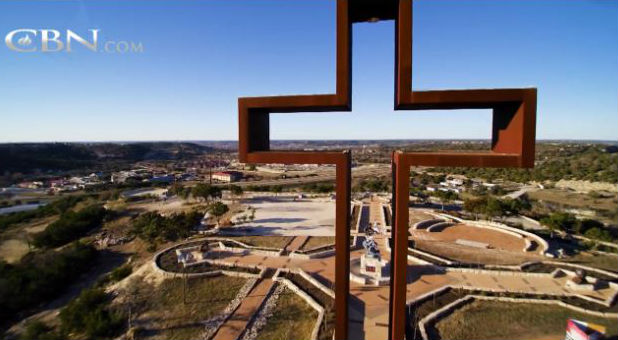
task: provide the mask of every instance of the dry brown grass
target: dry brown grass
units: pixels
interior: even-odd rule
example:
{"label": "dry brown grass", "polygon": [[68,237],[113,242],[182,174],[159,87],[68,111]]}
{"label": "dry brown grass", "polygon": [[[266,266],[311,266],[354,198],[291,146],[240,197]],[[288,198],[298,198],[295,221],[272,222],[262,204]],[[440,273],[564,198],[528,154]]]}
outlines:
{"label": "dry brown grass", "polygon": [[28,239],[35,233],[43,231],[47,226],[49,224],[58,219],[58,216],[52,216],[48,217],[35,219],[26,223],[22,223],[0,233],[0,260],[4,260],[10,263],[14,263],[18,261],[29,252]]}
{"label": "dry brown grass", "polygon": [[410,226],[418,222],[429,219],[435,219],[435,217],[431,215],[421,211],[414,209],[411,208],[409,211],[409,220]]}
{"label": "dry brown grass", "polygon": [[547,305],[528,303],[510,303],[494,301],[475,301],[457,310],[435,325],[442,339],[523,339],[563,339],[565,334],[567,319],[571,318],[603,325],[607,327],[608,335],[618,335],[618,324],[613,320],[596,317],[572,311],[568,309],[554,305]]}
{"label": "dry brown grass", "polygon": [[[133,324],[139,328],[138,339],[198,339],[205,330],[202,322],[222,312],[235,296],[247,279],[223,276],[209,278],[195,278],[186,280],[186,297],[183,292],[184,279],[178,278],[165,280],[159,286],[155,286],[137,281],[132,284],[125,295],[134,305],[133,313],[136,315]],[[128,306],[126,302],[122,304]]]}
{"label": "dry brown grass", "polygon": [[596,268],[607,270],[615,272],[618,270],[618,256],[607,255],[599,254],[593,254],[585,252],[581,252],[576,255],[563,260],[559,259],[557,260],[562,261],[576,263],[585,265],[590,266]]}
{"label": "dry brown grass", "polygon": [[529,192],[528,194],[531,199],[542,200],[558,204],[586,209],[605,210],[616,210],[616,196],[604,198],[594,198],[587,194],[558,189],[546,189],[544,190],[538,190]]}
{"label": "dry brown grass", "polygon": [[331,245],[335,243],[335,237],[320,237],[310,236],[307,241],[301,248],[301,250],[308,250],[319,247],[329,245]]}
{"label": "dry brown grass", "polygon": [[280,296],[277,302],[272,316],[268,318],[267,323],[257,336],[256,340],[301,340],[310,339],[313,328],[317,319],[318,313],[296,294],[290,290],[286,288]]}
{"label": "dry brown grass", "polygon": [[249,236],[233,237],[229,236],[225,238],[227,238],[235,240],[252,246],[282,249],[288,244],[293,237],[291,236]]}

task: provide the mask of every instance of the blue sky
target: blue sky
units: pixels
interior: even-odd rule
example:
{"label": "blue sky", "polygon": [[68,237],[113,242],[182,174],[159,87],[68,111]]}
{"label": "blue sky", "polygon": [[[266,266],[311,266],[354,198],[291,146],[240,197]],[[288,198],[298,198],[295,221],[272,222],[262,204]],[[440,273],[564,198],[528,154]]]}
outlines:
{"label": "blue sky", "polygon": [[[331,0],[107,1],[2,1],[0,9],[0,142],[45,141],[168,140],[233,140],[237,138],[237,96],[328,93],[334,92],[335,3]],[[538,87],[538,139],[618,139],[618,1],[590,0],[481,1],[477,0],[417,0],[414,4],[413,88],[420,89]],[[335,113],[274,114],[270,121],[272,139],[342,139],[489,138],[491,113],[486,110],[428,111],[393,111],[393,70],[394,50],[393,21],[355,24],[353,40],[353,112]],[[4,44],[4,35],[17,28],[72,30],[85,36],[89,28],[100,29],[100,41],[141,41],[144,53],[128,54],[93,53],[78,45],[72,53],[16,53]]]}

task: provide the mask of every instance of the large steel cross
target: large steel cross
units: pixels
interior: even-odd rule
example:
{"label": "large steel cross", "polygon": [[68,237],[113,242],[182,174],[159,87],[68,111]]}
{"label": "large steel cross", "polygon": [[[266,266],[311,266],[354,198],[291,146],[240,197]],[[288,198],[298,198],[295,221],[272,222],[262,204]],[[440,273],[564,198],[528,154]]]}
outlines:
{"label": "large steel cross", "polygon": [[269,113],[287,112],[351,111],[351,36],[353,23],[377,20],[395,20],[395,110],[465,109],[493,109],[492,140],[490,153],[393,153],[394,225],[392,231],[393,238],[389,338],[393,340],[403,339],[405,335],[409,186],[410,166],[517,167],[532,167],[534,162],[535,127],[536,119],[536,89],[501,89],[412,91],[412,0],[337,0],[336,29],[336,92],[332,94],[239,98],[239,161],[249,163],[321,164],[336,164],[336,241],[335,308],[336,316],[335,339],[340,340],[348,339],[349,249],[351,157],[349,152],[287,152],[270,150]]}

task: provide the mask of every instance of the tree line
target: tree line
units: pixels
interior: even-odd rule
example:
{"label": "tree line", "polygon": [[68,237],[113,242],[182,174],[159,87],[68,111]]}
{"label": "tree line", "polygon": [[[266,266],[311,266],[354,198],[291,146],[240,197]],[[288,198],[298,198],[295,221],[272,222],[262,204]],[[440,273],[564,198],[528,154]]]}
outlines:
{"label": "tree line", "polygon": [[58,296],[75,280],[92,266],[97,257],[97,251],[90,245],[75,243],[59,251],[49,250],[28,253],[17,264],[10,264],[0,260],[0,311],[0,318],[2,325],[14,318],[19,317],[20,313]]}
{"label": "tree line", "polygon": [[45,205],[40,206],[36,209],[28,211],[17,212],[0,216],[0,231],[1,231],[19,223],[25,223],[37,218],[41,218],[63,213],[74,207],[76,204],[92,196],[90,195],[73,195],[69,196],[66,196],[53,201]]}
{"label": "tree line", "polygon": [[40,248],[44,247],[48,248],[61,246],[81,237],[94,228],[100,226],[107,214],[107,210],[100,204],[93,204],[82,209],[76,212],[68,211],[60,215],[60,218],[46,227],[45,230],[34,235],[32,242],[33,245]]}

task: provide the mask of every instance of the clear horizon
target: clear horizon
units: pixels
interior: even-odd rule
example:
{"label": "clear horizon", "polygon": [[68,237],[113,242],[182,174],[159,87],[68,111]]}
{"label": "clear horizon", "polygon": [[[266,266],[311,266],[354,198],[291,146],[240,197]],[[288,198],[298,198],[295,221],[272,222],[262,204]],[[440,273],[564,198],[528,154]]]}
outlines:
{"label": "clear horizon", "polygon": [[[333,0],[256,1],[96,1],[47,2],[4,1],[0,3],[0,37],[17,28],[72,30],[81,34],[92,28],[101,29],[101,38],[143,42],[144,53],[119,55],[93,53],[78,45],[72,53],[15,53],[2,42],[0,46],[0,143],[47,142],[228,141],[237,140],[237,97],[251,96],[327,93],[334,91],[335,13]],[[537,140],[617,141],[618,133],[618,1],[559,1],[416,0],[414,4],[413,88],[424,89],[538,87]],[[342,113],[310,113],[274,115],[271,121],[272,140],[372,140],[489,139],[492,114],[487,110],[393,112],[394,22],[387,22],[356,24],[353,33],[353,111]]]}
{"label": "clear horizon", "polygon": [[[44,141],[0,142],[0,144],[48,144],[55,143],[82,144],[91,143],[95,144],[102,143],[110,143],[114,144],[129,143],[202,143],[206,142],[219,143],[238,143],[237,139],[188,140],[178,139],[171,139],[167,140],[80,140],[58,141]],[[455,139],[443,138],[393,138],[389,139],[385,138],[359,139],[313,139],[301,138],[299,139],[272,139],[271,142],[342,142],[365,141],[452,141],[475,141],[488,142],[492,139],[457,138]],[[618,140],[604,139],[543,139],[537,138],[536,143],[559,142],[594,143],[605,143],[618,144]]]}

